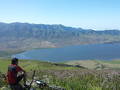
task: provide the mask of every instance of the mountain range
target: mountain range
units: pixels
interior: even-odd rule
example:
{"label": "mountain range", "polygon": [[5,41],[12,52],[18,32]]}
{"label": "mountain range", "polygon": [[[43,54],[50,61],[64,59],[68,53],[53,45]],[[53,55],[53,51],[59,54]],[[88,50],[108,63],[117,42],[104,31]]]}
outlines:
{"label": "mountain range", "polygon": [[66,26],[59,24],[60,25],[54,24],[55,25],[41,24],[37,24],[21,23],[17,22],[15,23],[0,23],[0,53],[10,52],[19,52],[32,49],[35,48],[53,48],[66,46],[71,45],[91,44],[109,43],[119,43],[120,41],[120,31],[118,30],[101,30],[97,31],[90,29],[86,29],[71,27]]}

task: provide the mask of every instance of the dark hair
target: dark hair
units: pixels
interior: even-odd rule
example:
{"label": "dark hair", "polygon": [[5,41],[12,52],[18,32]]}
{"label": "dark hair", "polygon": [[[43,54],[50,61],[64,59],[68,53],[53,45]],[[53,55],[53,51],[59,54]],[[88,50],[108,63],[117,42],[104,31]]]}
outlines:
{"label": "dark hair", "polygon": [[18,58],[13,58],[11,62],[11,64],[16,64],[17,61],[18,63]]}

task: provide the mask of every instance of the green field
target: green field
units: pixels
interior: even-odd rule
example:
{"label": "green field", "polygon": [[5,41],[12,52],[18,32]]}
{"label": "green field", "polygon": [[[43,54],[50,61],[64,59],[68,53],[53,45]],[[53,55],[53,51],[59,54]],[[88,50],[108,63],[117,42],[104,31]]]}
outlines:
{"label": "green field", "polygon": [[120,60],[114,60],[110,61],[100,60],[102,61],[98,60],[77,60],[73,61],[65,62],[66,64],[73,65],[80,65],[85,67],[89,69],[120,69]]}
{"label": "green field", "polygon": [[[120,71],[119,67],[120,62],[119,60],[111,61],[100,61],[98,60],[94,61],[90,60],[86,61],[75,61],[65,62],[66,64],[79,65],[86,67],[87,68],[83,68],[68,66],[61,66],[61,64],[56,65],[56,64],[48,62],[37,61],[33,60],[20,60],[19,65],[24,68],[27,72],[28,80],[31,80],[31,77],[34,70],[36,71],[35,77],[38,79],[43,80],[49,84],[49,85],[53,85],[62,87],[66,89],[67,90],[120,90]],[[1,73],[5,73],[7,72],[7,68],[10,63],[10,59],[2,59],[1,57],[0,62],[0,71]],[[2,77],[0,77],[0,88],[4,87],[8,87],[7,86]],[[116,67],[113,65],[117,65]],[[36,90],[40,90],[42,89],[38,89]]]}
{"label": "green field", "polygon": [[[71,69],[69,70],[74,69],[79,69],[74,67],[69,67],[57,66],[52,63],[48,62],[39,61],[33,60],[20,60],[19,63],[19,65],[25,69],[25,70],[29,72],[29,71],[34,70],[38,70],[36,69],[41,70],[49,70],[47,69],[52,70],[67,70]],[[9,66],[11,62],[10,59],[0,59],[0,65],[1,63],[0,67],[0,71],[5,73],[7,70],[8,64]]]}

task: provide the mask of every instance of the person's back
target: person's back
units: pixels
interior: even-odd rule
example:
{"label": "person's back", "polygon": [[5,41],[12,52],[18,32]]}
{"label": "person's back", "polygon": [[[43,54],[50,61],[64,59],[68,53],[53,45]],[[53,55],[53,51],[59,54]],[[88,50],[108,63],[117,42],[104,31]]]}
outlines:
{"label": "person's back", "polygon": [[18,66],[14,64],[10,64],[12,65],[9,65],[8,70],[8,75],[7,73],[8,77],[8,80],[9,84],[15,84],[17,81],[17,74],[20,70],[21,71],[23,70]]}
{"label": "person's back", "polygon": [[[17,58],[13,58],[12,61],[11,65],[8,66],[8,70],[7,75],[8,83],[10,86],[12,90],[19,90],[18,87],[19,83],[23,78],[24,80],[24,84],[25,82],[25,72],[22,68],[18,66],[18,59]],[[18,72],[24,72],[24,73],[18,76]]]}

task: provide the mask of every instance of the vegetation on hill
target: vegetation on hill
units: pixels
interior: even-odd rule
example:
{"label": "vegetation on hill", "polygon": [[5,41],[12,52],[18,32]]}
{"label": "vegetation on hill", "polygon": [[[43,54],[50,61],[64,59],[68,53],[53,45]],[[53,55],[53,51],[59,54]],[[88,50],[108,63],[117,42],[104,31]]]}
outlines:
{"label": "vegetation on hill", "polygon": [[65,62],[65,64],[72,65],[78,65],[86,67],[84,68],[93,69],[100,69],[98,70],[105,69],[120,69],[120,60],[114,60],[110,61],[109,59],[109,61],[103,60],[77,60],[75,61],[76,60],[72,61]]}
{"label": "vegetation on hill", "polygon": [[[113,69],[109,68],[100,70],[86,69],[74,67],[68,67],[52,63],[46,62],[37,61],[27,60],[21,60],[20,62],[20,66],[22,66],[27,72],[28,78],[26,79],[30,80],[31,79],[32,71],[35,70],[36,70],[36,74],[35,75],[36,79],[42,80],[48,83],[49,85],[58,86],[65,88],[67,90],[120,90],[120,69]],[[0,59],[0,71],[1,73],[5,73],[7,69],[7,67],[10,62],[10,60],[6,59]],[[1,88],[6,85],[3,79],[0,76],[0,88]],[[103,61],[102,63],[104,63]]]}

